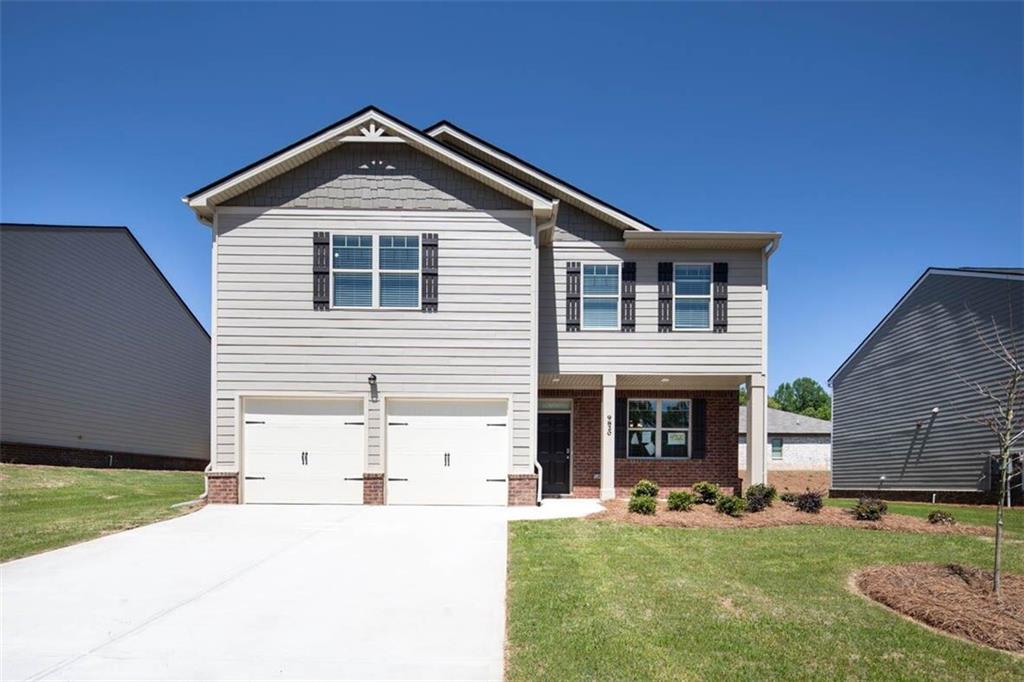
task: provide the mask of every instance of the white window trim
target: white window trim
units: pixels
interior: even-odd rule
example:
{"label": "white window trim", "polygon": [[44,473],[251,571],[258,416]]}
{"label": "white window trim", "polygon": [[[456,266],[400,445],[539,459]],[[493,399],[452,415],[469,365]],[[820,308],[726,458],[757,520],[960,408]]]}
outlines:
{"label": "white window trim", "polygon": [[[627,424],[626,435],[626,459],[644,460],[649,461],[653,459],[674,460],[688,460],[692,458],[693,403],[691,399],[668,398],[664,399],[656,398],[641,398],[627,398],[626,409],[626,420]],[[650,428],[633,428],[629,426],[629,403],[642,401],[655,403],[656,419],[656,424],[654,428],[656,451],[653,457],[634,456],[630,455],[630,432],[650,431]],[[662,428],[662,404],[663,400],[677,400],[688,403],[688,428]],[[687,456],[663,456],[661,451],[662,447],[662,440],[661,436],[663,432],[687,432]]]}
{"label": "white window trim", "polygon": [[[580,268],[580,329],[590,331],[619,331],[621,327],[621,262],[606,262],[599,262],[581,263]],[[585,291],[585,270],[587,266],[616,266],[616,294],[592,294],[588,296]],[[585,326],[586,315],[584,311],[586,298],[597,298],[614,299],[616,303],[616,323],[614,327],[596,326]]]}
{"label": "white window trim", "polygon": [[[368,235],[364,233],[350,232],[345,232],[330,232],[329,239],[330,277],[329,281],[331,309],[348,310],[388,310],[405,311],[420,310],[422,306],[422,234],[400,234]],[[380,266],[380,236],[414,236],[418,238],[417,265],[416,270],[389,270],[381,271]],[[334,278],[335,273],[345,272],[360,273],[371,273],[371,306],[343,306],[335,305],[334,297],[335,293]],[[333,239],[335,235],[342,236],[371,236],[371,265],[370,269],[335,268],[333,252],[334,244]],[[380,276],[382,272],[400,274],[417,274],[417,302],[415,306],[381,306],[380,301]]]}
{"label": "white window trim", "polygon": [[[672,331],[691,332],[709,331],[713,329],[713,301],[714,279],[714,267],[712,263],[704,262],[678,262],[673,264],[672,281],[673,296],[672,303]],[[709,290],[707,295],[680,295],[676,293],[676,271],[679,266],[688,267],[707,267],[709,271]],[[676,299],[700,299],[708,301],[708,325],[704,327],[678,327],[676,317]]]}

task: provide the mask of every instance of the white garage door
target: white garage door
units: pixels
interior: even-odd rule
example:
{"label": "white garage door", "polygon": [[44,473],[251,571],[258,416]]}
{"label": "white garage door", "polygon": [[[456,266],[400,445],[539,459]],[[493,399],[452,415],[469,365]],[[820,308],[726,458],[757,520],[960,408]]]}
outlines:
{"label": "white garage door", "polygon": [[362,503],[365,432],[363,404],[361,400],[338,400],[249,398],[244,401],[244,419],[243,500],[247,503]]}
{"label": "white garage door", "polygon": [[507,505],[507,482],[510,428],[506,401],[387,400],[386,464],[388,484],[387,502],[393,504]]}

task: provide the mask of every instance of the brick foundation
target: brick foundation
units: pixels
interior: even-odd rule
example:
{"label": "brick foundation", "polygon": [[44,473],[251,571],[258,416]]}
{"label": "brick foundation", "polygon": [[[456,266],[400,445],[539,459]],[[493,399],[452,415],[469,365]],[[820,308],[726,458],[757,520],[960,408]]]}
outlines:
{"label": "brick foundation", "polygon": [[385,504],[385,475],[382,473],[364,473],[363,478],[363,504],[368,505],[381,505]]}
{"label": "brick foundation", "polygon": [[510,474],[508,477],[508,506],[525,506],[536,505],[537,501],[537,474]]}
{"label": "brick foundation", "polygon": [[[616,494],[628,497],[629,489],[641,479],[653,480],[665,490],[687,487],[702,480],[714,482],[730,492],[739,493],[742,487],[736,464],[738,441],[738,391],[654,391],[620,390],[615,394],[620,398],[704,398],[707,402],[706,457],[698,460],[615,459]],[[600,487],[601,391],[581,391],[546,390],[539,393],[542,398],[573,398],[572,493],[574,497],[598,497]]]}
{"label": "brick foundation", "polygon": [[234,472],[207,472],[207,477],[208,491],[207,502],[217,504],[239,504],[238,478],[238,474]]}
{"label": "brick foundation", "polygon": [[0,461],[7,463],[95,468],[112,468],[158,470],[202,471],[208,463],[207,459],[202,460],[178,457],[102,450],[9,442],[2,442],[0,446]]}

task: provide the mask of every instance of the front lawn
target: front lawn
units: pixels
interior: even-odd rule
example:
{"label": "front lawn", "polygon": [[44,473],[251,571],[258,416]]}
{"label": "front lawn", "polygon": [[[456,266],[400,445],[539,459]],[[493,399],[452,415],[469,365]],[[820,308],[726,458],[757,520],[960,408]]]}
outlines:
{"label": "front lawn", "polygon": [[[887,502],[889,513],[901,514],[924,518],[933,510],[938,509],[951,513],[958,523],[982,526],[994,529],[996,510],[995,506],[982,506],[904,502],[894,502]],[[1007,537],[1015,537],[1024,540],[1024,508],[1010,508],[1004,512],[1004,531]],[[849,508],[855,505],[858,500],[847,498],[825,498],[825,504],[832,506]]]}
{"label": "front lawn", "polygon": [[[1024,679],[1024,660],[931,632],[849,591],[847,578],[857,568],[874,564],[925,561],[989,566],[993,548],[990,538],[902,533],[816,526],[724,530],[663,528],[580,519],[510,523],[507,675],[509,680],[762,679]],[[1005,568],[1024,573],[1024,543],[1016,539],[1008,547]]]}
{"label": "front lawn", "polygon": [[0,464],[0,562],[97,537],[109,533],[169,518],[184,513],[186,509],[172,509],[171,505],[198,497],[203,492],[203,475],[198,472],[184,472],[99,469]]}

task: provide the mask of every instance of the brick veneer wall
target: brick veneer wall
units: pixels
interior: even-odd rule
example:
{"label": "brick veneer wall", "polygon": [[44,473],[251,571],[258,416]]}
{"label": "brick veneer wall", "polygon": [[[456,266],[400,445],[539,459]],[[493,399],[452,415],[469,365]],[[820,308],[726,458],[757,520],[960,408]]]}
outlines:
{"label": "brick veneer wall", "polygon": [[363,476],[363,504],[368,505],[383,505],[385,502],[385,475],[382,473],[365,473]]}
{"label": "brick veneer wall", "polygon": [[239,504],[238,478],[237,473],[231,472],[207,472],[208,491],[207,500],[210,503]]}
{"label": "brick veneer wall", "polygon": [[0,462],[11,463],[95,468],[120,468],[129,469],[201,471],[207,466],[209,459],[200,460],[187,458],[69,447],[31,444],[12,442],[1,442],[0,447]]}
{"label": "brick veneer wall", "polygon": [[[736,461],[738,442],[738,391],[644,391],[617,391],[618,398],[704,398],[707,402],[706,457],[699,460],[615,459],[616,493],[625,497],[634,484],[644,478],[655,481],[664,489],[687,487],[699,481],[708,480],[737,493],[741,487]],[[600,485],[601,391],[545,391],[539,392],[542,398],[573,398],[572,495],[579,497],[598,497]]]}
{"label": "brick veneer wall", "polygon": [[510,474],[508,478],[508,505],[513,506],[523,506],[536,505],[537,501],[537,474]]}

